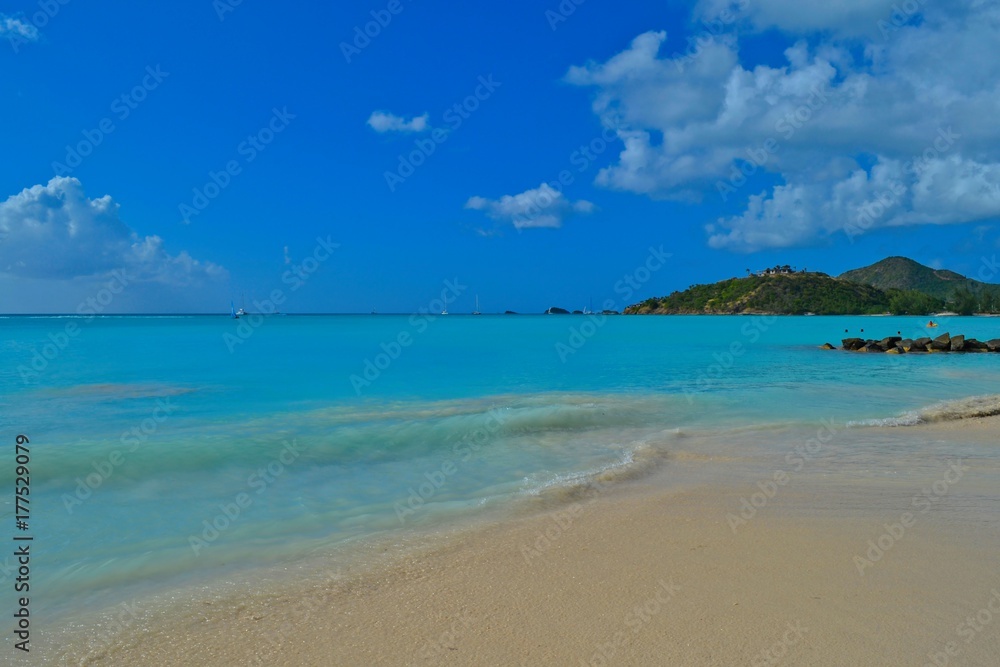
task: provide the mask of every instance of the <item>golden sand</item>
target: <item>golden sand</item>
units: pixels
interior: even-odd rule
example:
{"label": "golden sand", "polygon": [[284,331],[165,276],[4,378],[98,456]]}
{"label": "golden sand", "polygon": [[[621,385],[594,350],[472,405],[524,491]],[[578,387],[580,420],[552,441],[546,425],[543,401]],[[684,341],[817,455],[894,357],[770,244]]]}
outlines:
{"label": "golden sand", "polygon": [[[437,545],[376,567],[342,571],[331,581],[290,586],[282,592],[189,602],[141,618],[95,649],[68,646],[66,664],[129,665],[656,665],[715,666],[752,665],[1000,665],[1000,537],[996,518],[963,513],[966,489],[976,488],[973,470],[967,487],[958,486],[924,515],[910,502],[919,487],[806,480],[784,488],[743,523],[732,521],[753,488],[753,479],[670,492],[652,478],[537,514],[441,537]],[[998,439],[997,419],[924,426],[945,437],[959,429]]]}

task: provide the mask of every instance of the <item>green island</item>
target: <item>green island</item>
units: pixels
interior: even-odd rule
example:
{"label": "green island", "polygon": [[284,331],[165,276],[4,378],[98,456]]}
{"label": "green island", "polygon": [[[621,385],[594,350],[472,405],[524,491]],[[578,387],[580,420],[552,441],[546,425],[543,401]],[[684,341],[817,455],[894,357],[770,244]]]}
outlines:
{"label": "green island", "polygon": [[654,297],[625,308],[625,314],[728,314],[845,315],[868,314],[925,315],[946,311],[962,315],[1000,312],[1000,285],[981,282],[951,271],[934,269],[904,257],[890,257],[869,266],[849,271],[835,277],[819,272],[799,271],[788,265],[774,267],[753,273],[748,268],[746,277],[734,277],[711,284],[695,285],[664,297]]}

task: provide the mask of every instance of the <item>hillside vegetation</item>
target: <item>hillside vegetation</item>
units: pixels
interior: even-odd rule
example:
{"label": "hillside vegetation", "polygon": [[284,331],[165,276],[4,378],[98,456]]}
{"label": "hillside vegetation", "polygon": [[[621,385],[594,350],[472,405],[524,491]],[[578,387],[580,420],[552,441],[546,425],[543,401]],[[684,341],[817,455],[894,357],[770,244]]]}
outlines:
{"label": "hillside vegetation", "polygon": [[809,313],[820,315],[831,314],[877,314],[889,312],[900,314],[925,314],[940,311],[945,307],[942,300],[916,291],[892,289],[886,290],[820,273],[798,273],[786,275],[754,276],[724,280],[718,283],[693,286],[687,290],[664,297],[650,299],[627,308],[625,312],[631,314],[714,314],[769,313],[797,315]]}
{"label": "hillside vegetation", "polygon": [[868,285],[884,290],[896,289],[903,290],[914,290],[944,300],[950,309],[960,313],[995,312],[1000,308],[1000,285],[990,284],[967,278],[953,271],[928,267],[908,258],[895,256],[887,258],[872,265],[843,273],[840,278],[860,284]]}

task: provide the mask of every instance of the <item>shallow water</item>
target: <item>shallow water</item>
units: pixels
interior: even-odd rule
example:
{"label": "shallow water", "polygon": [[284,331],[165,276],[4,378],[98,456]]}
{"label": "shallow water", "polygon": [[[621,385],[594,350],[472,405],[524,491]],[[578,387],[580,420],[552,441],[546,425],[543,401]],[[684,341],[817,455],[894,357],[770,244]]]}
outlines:
{"label": "shallow water", "polygon": [[[922,318],[858,317],[698,317],[454,316],[288,316],[234,321],[221,317],[7,318],[0,320],[0,431],[11,445],[19,432],[31,438],[31,526],[38,557],[33,572],[35,612],[48,619],[134,595],[217,578],[247,568],[289,563],[345,545],[431,528],[589,483],[595,479],[610,482],[684,460],[746,460],[765,469],[776,461],[807,465],[810,475],[926,478],[949,456],[964,456],[994,471],[1000,452],[978,443],[946,445],[892,426],[979,414],[998,404],[1000,355],[867,355],[817,349],[846,336],[924,335]],[[1000,320],[954,317],[935,330],[987,339],[1000,336]],[[806,461],[800,449],[827,432],[833,435]],[[13,485],[13,455],[0,468],[0,485]],[[12,523],[13,502],[6,497],[0,523]],[[0,579],[10,578],[10,563],[0,560]],[[947,403],[972,396],[993,396],[970,403]]]}

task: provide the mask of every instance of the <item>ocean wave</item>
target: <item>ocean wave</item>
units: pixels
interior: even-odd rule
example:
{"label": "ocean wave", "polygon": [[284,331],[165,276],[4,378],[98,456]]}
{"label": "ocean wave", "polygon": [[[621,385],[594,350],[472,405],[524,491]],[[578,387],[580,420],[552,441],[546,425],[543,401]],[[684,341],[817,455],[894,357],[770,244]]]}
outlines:
{"label": "ocean wave", "polygon": [[618,460],[593,469],[539,478],[531,476],[525,478],[522,494],[543,501],[573,502],[587,499],[594,499],[615,484],[640,478],[652,472],[671,458],[671,453],[667,446],[671,440],[684,436],[680,428],[661,431],[660,437],[638,441],[622,449]]}
{"label": "ocean wave", "polygon": [[893,417],[848,422],[848,427],[902,427],[922,424],[946,422],[987,417],[1000,415],[1000,395],[983,395],[939,402],[915,411],[909,411]]}

